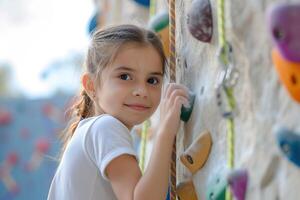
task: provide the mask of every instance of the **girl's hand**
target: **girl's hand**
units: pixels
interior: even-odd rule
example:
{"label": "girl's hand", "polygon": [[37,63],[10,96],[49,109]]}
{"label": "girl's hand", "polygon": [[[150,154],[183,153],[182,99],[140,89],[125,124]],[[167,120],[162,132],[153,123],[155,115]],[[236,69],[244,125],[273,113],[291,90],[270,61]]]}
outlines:
{"label": "girl's hand", "polygon": [[173,83],[169,83],[163,93],[160,106],[160,119],[159,132],[161,132],[161,134],[167,134],[171,136],[175,136],[177,134],[179,127],[180,123],[180,119],[181,109],[182,105],[188,106],[189,105],[188,96],[188,89],[184,86],[179,84]]}

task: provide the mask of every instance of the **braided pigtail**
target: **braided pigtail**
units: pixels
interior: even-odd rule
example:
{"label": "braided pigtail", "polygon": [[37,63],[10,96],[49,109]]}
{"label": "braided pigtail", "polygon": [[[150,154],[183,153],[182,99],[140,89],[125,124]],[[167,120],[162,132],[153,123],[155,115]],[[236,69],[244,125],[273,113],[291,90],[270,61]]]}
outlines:
{"label": "braided pigtail", "polygon": [[64,152],[69,141],[72,137],[78,125],[81,120],[86,118],[91,117],[94,115],[94,104],[92,99],[90,98],[85,90],[82,90],[78,99],[74,104],[69,110],[68,112],[71,119],[68,126],[67,127],[63,132],[61,137],[62,143],[62,148],[60,158]]}

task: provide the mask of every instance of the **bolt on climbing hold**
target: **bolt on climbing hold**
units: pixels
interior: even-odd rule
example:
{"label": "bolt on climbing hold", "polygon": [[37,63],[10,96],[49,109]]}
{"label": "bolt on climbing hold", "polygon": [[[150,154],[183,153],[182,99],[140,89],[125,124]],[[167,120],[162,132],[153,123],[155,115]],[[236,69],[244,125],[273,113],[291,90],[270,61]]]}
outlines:
{"label": "bolt on climbing hold", "polygon": [[296,63],[296,62],[289,61],[283,58],[277,49],[274,48],[272,52],[272,58],[273,62],[278,74],[281,81],[288,91],[290,95],[293,99],[299,103],[300,103],[300,62]]}
{"label": "bolt on climbing hold", "polygon": [[300,3],[283,3],[279,4],[276,4],[268,8],[267,15],[267,19],[269,26],[270,33],[272,37],[273,41],[281,54],[284,58],[290,61],[296,62],[300,62],[300,28],[299,24],[300,16]]}
{"label": "bolt on climbing hold", "polygon": [[150,20],[148,25],[149,29],[150,29],[156,32],[160,38],[163,44],[163,48],[166,55],[166,57],[168,57],[170,56],[169,43],[169,15],[167,11],[162,11],[153,16]]}
{"label": "bolt on climbing hold", "polygon": [[187,22],[188,28],[193,37],[194,37],[198,40],[204,42],[210,42],[212,37],[213,31],[213,25],[212,12],[211,5],[209,0],[194,0],[191,5],[191,7],[188,13],[187,18]]}
{"label": "bolt on climbing hold", "polygon": [[192,174],[193,174],[198,170],[203,167],[207,160],[211,150],[212,142],[212,138],[210,132],[206,130],[197,137],[195,141],[194,141],[180,157],[181,162],[187,167]]}
{"label": "bolt on climbing hold", "polygon": [[281,150],[286,157],[292,162],[299,167],[300,167],[300,134],[288,129],[284,128],[281,128],[276,131],[277,142]]}
{"label": "bolt on climbing hold", "polygon": [[230,186],[231,191],[234,196],[236,200],[244,200],[247,188],[248,180],[248,174],[247,170],[243,169],[237,169],[239,170],[234,170],[229,173],[227,179],[228,179],[228,183]]}
{"label": "bolt on climbing hold", "polygon": [[195,99],[195,94],[193,92],[189,91],[189,105],[187,106],[182,106],[181,109],[181,113],[180,117],[182,121],[187,122],[189,119],[193,110]]}
{"label": "bolt on climbing hold", "polygon": [[198,200],[195,188],[192,180],[189,181],[187,181],[179,183],[176,187],[176,189],[178,197],[179,200]]}
{"label": "bolt on climbing hold", "polygon": [[218,176],[214,178],[209,185],[209,187],[206,194],[206,199],[209,200],[225,200],[226,186],[227,188],[227,181],[225,177]]}

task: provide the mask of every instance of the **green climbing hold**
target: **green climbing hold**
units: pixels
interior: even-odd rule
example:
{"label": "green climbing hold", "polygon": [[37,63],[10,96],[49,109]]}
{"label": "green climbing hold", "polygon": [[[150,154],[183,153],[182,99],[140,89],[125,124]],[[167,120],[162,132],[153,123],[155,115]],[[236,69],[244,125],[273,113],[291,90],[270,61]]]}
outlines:
{"label": "green climbing hold", "polygon": [[220,177],[216,177],[211,183],[209,187],[206,195],[206,199],[209,200],[225,200],[226,189],[227,185],[227,180],[224,178]]}
{"label": "green climbing hold", "polygon": [[195,94],[191,92],[189,92],[189,107],[182,106],[181,110],[181,114],[180,117],[182,121],[187,122],[189,119],[191,115],[193,108],[195,100]]}
{"label": "green climbing hold", "polygon": [[148,25],[150,29],[154,30],[155,32],[159,32],[168,26],[169,26],[169,17],[168,12],[160,12],[150,19],[149,24],[150,25]]}

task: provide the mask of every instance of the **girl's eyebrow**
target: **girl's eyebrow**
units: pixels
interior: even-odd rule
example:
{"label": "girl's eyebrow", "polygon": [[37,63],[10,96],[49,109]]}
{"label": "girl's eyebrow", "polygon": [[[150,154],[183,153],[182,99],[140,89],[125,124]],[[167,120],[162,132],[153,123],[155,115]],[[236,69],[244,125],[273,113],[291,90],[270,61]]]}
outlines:
{"label": "girl's eyebrow", "polygon": [[[119,66],[121,67],[118,67],[114,70],[116,71],[120,71],[124,70],[125,71],[129,71],[133,72],[137,70],[134,69],[129,67],[123,66]],[[151,75],[154,75],[163,76],[163,74],[164,73],[160,72],[154,71],[156,72],[150,72]]]}

